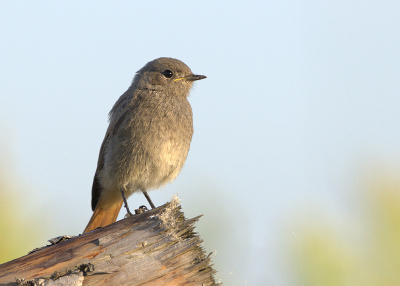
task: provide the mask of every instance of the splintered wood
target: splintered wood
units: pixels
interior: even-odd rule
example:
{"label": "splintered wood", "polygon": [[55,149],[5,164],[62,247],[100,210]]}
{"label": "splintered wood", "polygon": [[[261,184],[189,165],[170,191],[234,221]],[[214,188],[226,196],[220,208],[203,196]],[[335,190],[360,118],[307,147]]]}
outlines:
{"label": "splintered wood", "polygon": [[[194,230],[194,224],[200,217],[186,220],[177,201],[173,198],[172,202],[155,209],[138,214],[108,226],[39,250],[28,255],[0,265],[0,285],[149,285],[217,285],[214,278],[215,271],[211,266],[210,255],[206,255],[201,245],[202,241]],[[64,284],[62,279],[72,281]]]}

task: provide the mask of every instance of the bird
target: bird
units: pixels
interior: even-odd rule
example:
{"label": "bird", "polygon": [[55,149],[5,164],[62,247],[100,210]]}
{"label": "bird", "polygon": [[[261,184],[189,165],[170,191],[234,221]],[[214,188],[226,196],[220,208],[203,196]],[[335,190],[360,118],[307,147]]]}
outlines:
{"label": "bird", "polygon": [[194,81],[206,78],[206,76],[193,74],[190,68],[180,60],[166,57],[161,57],[149,62],[136,73],[129,88],[118,99],[109,113],[109,125],[100,149],[96,172],[93,180],[91,205],[93,214],[83,233],[89,232],[99,227],[103,227],[116,221],[117,217],[124,201],[129,214],[130,212],[125,199],[136,192],[142,192],[150,203],[151,207],[156,208],[147,193],[148,190],[157,189],[174,180],[178,175],[186,160],[190,147],[193,131],[193,120],[192,109],[188,99]]}

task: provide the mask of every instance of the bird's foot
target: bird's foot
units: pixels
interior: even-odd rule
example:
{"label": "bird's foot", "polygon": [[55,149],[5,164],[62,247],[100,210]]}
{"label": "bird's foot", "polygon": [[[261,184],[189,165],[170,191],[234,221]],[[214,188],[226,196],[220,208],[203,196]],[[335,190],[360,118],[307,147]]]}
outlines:
{"label": "bird's foot", "polygon": [[124,204],[125,209],[126,207],[127,213],[125,216],[126,217],[133,216],[133,214],[131,213],[127,203],[127,201],[125,197],[124,190],[122,189],[120,189],[122,196]]}
{"label": "bird's foot", "polygon": [[141,206],[137,209],[135,209],[135,214],[140,214],[146,212],[144,211],[148,211],[148,208],[145,206],[143,205]]}

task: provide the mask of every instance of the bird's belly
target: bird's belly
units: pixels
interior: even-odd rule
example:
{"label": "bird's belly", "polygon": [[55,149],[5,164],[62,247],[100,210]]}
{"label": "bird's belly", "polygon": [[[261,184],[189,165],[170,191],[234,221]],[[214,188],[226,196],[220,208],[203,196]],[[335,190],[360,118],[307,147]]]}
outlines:
{"label": "bird's belly", "polygon": [[[106,188],[117,191],[121,188],[125,188],[128,196],[133,193],[140,190],[149,190],[158,188],[174,180],[185,162],[189,149],[189,144],[184,144],[170,139],[163,142],[156,147],[151,145],[147,146],[149,148],[142,147],[139,152],[132,153],[132,150],[124,154],[119,151],[120,157],[106,165],[110,167],[103,169],[102,182],[107,185]],[[112,157],[115,159],[118,157],[114,154]]]}

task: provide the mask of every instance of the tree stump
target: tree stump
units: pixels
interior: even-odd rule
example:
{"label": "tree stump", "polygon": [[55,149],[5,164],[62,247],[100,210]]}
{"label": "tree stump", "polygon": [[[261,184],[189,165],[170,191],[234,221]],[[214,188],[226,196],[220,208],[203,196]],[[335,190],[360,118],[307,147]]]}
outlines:
{"label": "tree stump", "polygon": [[206,255],[201,245],[202,241],[194,230],[194,224],[200,217],[187,220],[181,210],[179,201],[176,197],[171,202],[152,210],[126,218],[110,225],[44,248],[22,257],[0,265],[0,285],[92,285],[217,285],[214,278],[215,271],[211,264],[210,255]]}

